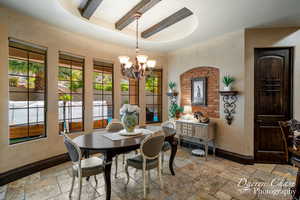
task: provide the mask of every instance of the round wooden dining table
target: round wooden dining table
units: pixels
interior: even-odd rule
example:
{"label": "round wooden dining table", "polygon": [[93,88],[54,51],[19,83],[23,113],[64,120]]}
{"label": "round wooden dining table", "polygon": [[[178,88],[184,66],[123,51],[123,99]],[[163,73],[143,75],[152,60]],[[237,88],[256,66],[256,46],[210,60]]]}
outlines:
{"label": "round wooden dining table", "polygon": [[[104,154],[104,159],[105,169],[104,174],[106,194],[106,200],[111,200],[111,168],[113,159],[116,155],[121,154],[138,149],[142,141],[146,136],[142,135],[142,136],[123,139],[121,140],[112,140],[104,136],[105,132],[94,132],[94,133],[82,135],[77,137],[72,140],[81,148],[84,157],[88,158],[92,152],[98,152]],[[169,161],[169,168],[172,175],[176,175],[173,168],[173,164],[174,160],[177,150],[178,141],[175,137],[176,132],[172,134],[166,134],[165,139],[171,146],[171,155]],[[153,132],[162,131],[161,126],[148,126],[144,128]]]}

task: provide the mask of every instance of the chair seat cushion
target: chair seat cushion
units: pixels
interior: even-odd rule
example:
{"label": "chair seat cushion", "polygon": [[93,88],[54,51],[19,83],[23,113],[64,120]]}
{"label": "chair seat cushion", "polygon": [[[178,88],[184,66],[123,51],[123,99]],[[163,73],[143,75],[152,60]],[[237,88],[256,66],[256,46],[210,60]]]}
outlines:
{"label": "chair seat cushion", "polygon": [[[82,177],[84,177],[96,175],[103,172],[104,171],[103,160],[101,158],[95,157],[90,157],[92,158],[88,158],[81,161]],[[73,165],[73,174],[74,172],[77,177],[78,175],[78,165]]]}
{"label": "chair seat cushion", "polygon": [[[138,169],[142,169],[143,167],[143,159],[142,155],[137,155],[137,156],[130,158],[127,159],[127,162],[128,166],[134,167],[134,168]],[[153,169],[158,167],[158,158],[151,160],[147,159],[146,162],[146,170],[148,170]]]}
{"label": "chair seat cushion", "polygon": [[171,146],[169,142],[164,142],[162,149],[162,151],[165,151],[163,152],[170,150],[171,148]]}

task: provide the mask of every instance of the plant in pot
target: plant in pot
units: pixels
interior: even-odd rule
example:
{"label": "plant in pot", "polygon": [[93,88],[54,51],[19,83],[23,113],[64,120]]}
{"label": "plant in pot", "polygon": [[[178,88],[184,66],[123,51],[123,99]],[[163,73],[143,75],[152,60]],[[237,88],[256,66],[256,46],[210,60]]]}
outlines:
{"label": "plant in pot", "polygon": [[171,80],[168,84],[169,88],[169,93],[175,93],[176,91],[176,83],[172,81]]}
{"label": "plant in pot", "polygon": [[224,87],[224,91],[231,91],[232,87],[232,83],[235,81],[235,77],[234,79],[233,77],[229,75],[225,75],[222,80],[222,82],[223,82],[225,86]]}
{"label": "plant in pot", "polygon": [[174,118],[179,119],[180,117],[180,115],[183,111],[185,109],[177,104],[173,104],[170,106],[169,113],[170,118]]}

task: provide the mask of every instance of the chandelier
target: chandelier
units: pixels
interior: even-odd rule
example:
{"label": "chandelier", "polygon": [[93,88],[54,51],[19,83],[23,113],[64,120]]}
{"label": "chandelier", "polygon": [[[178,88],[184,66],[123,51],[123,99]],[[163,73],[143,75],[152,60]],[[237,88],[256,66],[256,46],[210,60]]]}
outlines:
{"label": "chandelier", "polygon": [[129,56],[119,56],[119,60],[121,64],[121,67],[122,75],[127,77],[130,78],[139,79],[145,75],[145,72],[147,68],[151,69],[155,67],[157,61],[153,60],[148,60],[148,56],[146,55],[141,54],[141,52],[139,48],[139,34],[138,30],[139,26],[139,20],[141,16],[141,13],[137,12],[134,16],[136,20],[136,55],[134,63],[130,61],[130,60]]}

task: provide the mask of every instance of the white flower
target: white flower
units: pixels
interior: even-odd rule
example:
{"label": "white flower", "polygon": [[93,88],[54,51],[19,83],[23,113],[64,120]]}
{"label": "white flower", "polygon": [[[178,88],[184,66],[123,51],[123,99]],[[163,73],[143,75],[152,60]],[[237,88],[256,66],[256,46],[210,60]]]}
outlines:
{"label": "white flower", "polygon": [[120,110],[120,114],[123,115],[128,112],[131,113],[138,113],[140,112],[140,108],[136,105],[124,104]]}

